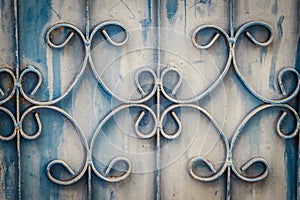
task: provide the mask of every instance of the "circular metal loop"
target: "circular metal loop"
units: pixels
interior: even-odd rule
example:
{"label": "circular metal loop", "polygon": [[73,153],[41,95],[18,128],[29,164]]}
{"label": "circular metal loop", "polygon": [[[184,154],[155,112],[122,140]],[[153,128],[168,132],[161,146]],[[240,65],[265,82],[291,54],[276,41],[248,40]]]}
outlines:
{"label": "circular metal loop", "polygon": [[[194,31],[192,35],[192,42],[193,44],[196,48],[204,50],[210,48],[217,40],[220,36],[220,32],[225,38],[229,45],[230,43],[229,41],[230,39],[228,35],[225,30],[219,27],[220,26],[210,25],[203,25],[198,27],[197,27]],[[217,32],[210,41],[206,44],[198,44],[198,42],[197,35],[202,31],[206,29],[210,29],[217,30]]]}
{"label": "circular metal loop", "polygon": [[[173,133],[167,133],[165,132],[163,127],[161,127],[161,135],[167,139],[174,139],[180,136],[180,135],[182,131],[182,124],[176,113],[173,111],[172,110],[171,114],[175,121],[178,127],[177,131]],[[162,122],[166,116],[166,114],[164,115],[162,115],[161,122],[162,125]]]}
{"label": "circular metal loop", "polygon": [[264,179],[268,176],[270,168],[269,165],[265,159],[258,157],[254,157],[247,162],[241,167],[241,171],[245,172],[245,171],[249,169],[257,163],[259,163],[263,164],[264,168],[263,172],[262,173],[258,175],[253,177],[249,177],[242,174],[235,168],[234,164],[231,165],[232,170],[237,177],[244,181],[249,182],[255,182],[260,181]]}
{"label": "circular metal loop", "polygon": [[[123,156],[117,156],[112,159],[108,165],[107,169],[105,171],[105,176],[100,173],[99,172],[94,165],[92,161],[92,163],[91,166],[93,170],[94,173],[100,178],[108,182],[114,183],[123,180],[129,176],[132,170],[132,165],[129,159]],[[124,170],[124,173],[118,176],[107,176],[110,172],[113,167],[117,162],[124,162],[127,164],[127,168],[128,169]]]}
{"label": "circular metal loop", "polygon": [[[79,28],[78,29],[75,25],[68,23],[58,23],[49,28],[46,34],[46,41],[49,46],[57,49],[65,47],[70,41],[73,37],[76,32],[80,37],[83,43],[84,42],[85,44],[86,40],[85,37]],[[51,39],[51,35],[55,33],[56,31],[60,29],[64,29],[65,28],[71,29],[71,33],[66,37],[64,41],[59,44],[55,44]]]}
{"label": "circular metal loop", "polygon": [[[254,22],[249,22],[245,24],[241,27],[239,29],[236,33],[235,36],[235,40],[238,40],[239,36],[244,32],[246,33],[246,35],[250,40],[252,42],[256,45],[260,47],[265,47],[269,45],[270,45],[274,38],[274,32],[272,27],[266,23],[262,22],[252,21]],[[253,27],[254,26],[258,26],[266,28],[269,32],[270,34],[267,40],[262,42],[257,40],[250,32],[246,31],[249,27]]]}
{"label": "circular metal loop", "polygon": [[[87,169],[88,166],[87,161],[84,166],[78,175],[75,175],[75,173],[73,169],[63,160],[52,160],[47,166],[47,175],[50,180],[55,183],[61,185],[69,185],[73,184],[77,182],[83,177],[87,170]],[[56,165],[61,165],[67,172],[73,176],[71,179],[65,180],[61,180],[54,177],[51,173],[51,168],[52,168]]]}
{"label": "circular metal loop", "polygon": [[[136,72],[135,77],[135,81],[137,88],[141,94],[143,98],[147,96],[149,96],[149,94],[146,94],[142,87],[140,83],[139,78],[142,73],[150,73],[153,78],[154,82],[154,88],[157,84],[157,77],[155,73],[152,69],[146,68],[141,68]],[[153,93],[153,89],[155,91],[153,87],[152,91]]]}
{"label": "circular metal loop", "polygon": [[[135,124],[135,132],[140,138],[145,139],[153,137],[156,133],[156,127],[154,126],[150,132],[146,133],[142,133],[139,129],[139,125],[145,114],[145,111],[141,111],[141,112]],[[150,114],[153,116],[153,114],[156,115],[153,113]]]}
{"label": "circular metal loop", "polygon": [[[178,100],[174,98],[174,97],[182,83],[182,72],[181,74],[180,70],[173,66],[171,66],[166,68],[162,71],[161,76],[161,86],[162,84],[161,90],[164,96],[170,100],[172,101],[176,101]],[[172,91],[171,95],[173,96],[168,95],[164,88],[163,82],[164,84],[164,79],[167,73],[172,72],[172,71],[176,73],[178,76],[179,77],[175,86],[172,90]]]}
{"label": "circular metal loop", "polygon": [[[17,86],[16,81],[17,81],[13,71],[10,69],[5,67],[1,67],[3,68],[0,68],[0,73],[5,73],[9,74],[13,81],[13,83],[12,88],[13,88],[10,93],[5,96],[7,97],[5,97],[1,100],[0,101],[0,105],[3,104],[11,99],[15,93],[16,89],[16,84]],[[5,95],[4,91],[0,88],[0,96],[4,96]]]}
{"label": "circular metal loop", "polygon": [[18,126],[15,118],[13,114],[14,113],[11,113],[8,109],[1,106],[0,107],[0,112],[4,112],[7,116],[8,115],[14,127],[14,128],[13,132],[8,135],[9,136],[3,136],[0,132],[0,140],[7,141],[13,140],[15,137],[17,132],[17,128]]}
{"label": "circular metal loop", "polygon": [[[129,38],[129,32],[125,26],[121,23],[114,21],[106,21],[96,26],[93,30],[90,35],[90,38],[89,43],[91,43],[95,34],[100,30],[103,35],[111,45],[119,47],[120,46],[122,46],[127,43],[127,42]],[[110,36],[105,28],[107,26],[112,26],[121,28],[125,32],[125,36],[124,40],[123,40],[119,42],[113,40],[111,36]]]}
{"label": "circular metal loop", "polygon": [[[190,175],[196,180],[203,182],[209,182],[213,181],[217,179],[223,174],[226,169],[226,162],[223,164],[222,169],[217,172],[210,161],[203,157],[195,157],[191,159],[188,164],[188,170]],[[203,162],[208,169],[213,173],[211,176],[203,176],[197,175],[194,171],[194,166],[198,164],[199,162]]]}

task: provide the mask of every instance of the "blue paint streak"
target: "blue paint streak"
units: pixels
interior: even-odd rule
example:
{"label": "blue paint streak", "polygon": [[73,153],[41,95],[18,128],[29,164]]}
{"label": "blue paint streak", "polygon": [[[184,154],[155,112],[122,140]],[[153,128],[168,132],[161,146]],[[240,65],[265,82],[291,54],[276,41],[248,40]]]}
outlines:
{"label": "blue paint streak", "polygon": [[295,200],[297,196],[297,169],[298,171],[297,165],[298,167],[297,158],[298,153],[297,148],[298,150],[297,139],[295,138],[291,139],[286,140],[285,145],[285,155],[284,155],[286,167],[287,188],[287,192],[286,195],[287,199],[291,200]]}
{"label": "blue paint streak", "polygon": [[171,25],[172,24],[175,22],[175,16],[177,12],[178,8],[178,0],[168,0],[166,5],[167,17]]}
{"label": "blue paint streak", "polygon": [[6,6],[5,0],[1,0],[0,4],[1,14],[1,28],[3,29],[5,26],[5,14],[6,8],[5,10]]}
{"label": "blue paint streak", "polygon": [[[61,94],[61,76],[60,71],[61,67],[60,62],[60,58],[61,52],[56,51],[54,50],[52,54],[52,58],[53,72],[53,97],[56,98],[60,96]],[[63,66],[66,67],[68,66]]]}
{"label": "blue paint streak", "polygon": [[283,30],[282,25],[284,21],[284,16],[281,16],[278,21],[277,24],[278,33],[278,37],[274,46],[274,49],[271,61],[271,65],[269,79],[269,88],[275,90],[274,82],[275,78],[275,74],[276,62],[279,49],[280,44],[282,39],[283,34]]}
{"label": "blue paint streak", "polygon": [[262,67],[262,64],[266,56],[267,52],[267,48],[266,47],[262,47],[260,50],[260,64]]}
{"label": "blue paint streak", "polygon": [[148,29],[151,23],[148,18],[143,18],[145,19],[142,19],[138,22],[140,23],[142,27],[143,39],[144,43],[147,39],[147,37]]}
{"label": "blue paint streak", "polygon": [[[48,82],[46,77],[48,77],[48,70],[46,52],[45,32],[48,27],[45,27],[51,19],[53,11],[51,7],[52,3],[51,0],[25,0],[19,2],[19,14],[20,22],[19,27],[20,33],[20,45],[21,61],[23,61],[20,66],[32,65],[36,65],[41,72],[43,77],[43,84],[38,96],[44,99],[49,99],[49,92],[47,89]],[[39,154],[35,156],[40,163],[35,163],[34,169],[39,171],[37,178],[41,184],[38,187],[38,193],[40,196],[34,198],[41,199],[39,198],[48,199],[52,198],[55,199],[59,199],[59,187],[53,187],[53,184],[49,180],[46,174],[46,166],[49,162],[49,155],[57,157],[57,145],[60,140],[60,136],[62,132],[63,120],[60,115],[51,115],[52,117],[45,115],[41,118],[43,125],[43,131],[41,136],[35,141],[29,141],[24,144],[24,148],[23,150],[26,156],[31,153],[26,150],[26,145],[34,145],[38,143],[43,145],[36,145]],[[60,95],[60,70],[59,59],[53,60],[54,66],[53,73],[54,71],[54,82],[55,92],[54,96]],[[32,198],[30,191],[34,190],[34,188],[30,188],[30,184],[26,185],[26,179],[23,187],[23,191],[27,191],[24,195],[24,199],[28,199]],[[23,166],[28,177],[28,170],[26,167],[31,166],[30,160],[23,160]],[[39,112],[48,113],[48,111],[43,112],[41,109]],[[55,55],[54,58],[58,58]]]}
{"label": "blue paint streak", "polygon": [[272,13],[275,15],[277,15],[278,11],[278,2],[279,1],[275,0],[275,2],[272,8]]}
{"label": "blue paint streak", "polygon": [[298,38],[297,48],[296,57],[295,64],[295,68],[299,73],[300,69],[300,38]]}
{"label": "blue paint streak", "polygon": [[18,197],[17,184],[18,184],[17,180],[18,174],[17,161],[16,142],[17,141],[12,141],[14,142],[4,142],[0,144],[0,148],[2,149],[3,157],[3,161],[2,159],[1,164],[3,166],[0,166],[3,170],[2,173],[4,173],[4,183],[5,195],[6,199],[17,199]]}
{"label": "blue paint streak", "polygon": [[142,30],[143,36],[143,41],[145,42],[147,40],[147,36],[148,30],[152,22],[151,11],[151,0],[147,0],[148,14],[147,18],[142,19],[138,22],[141,24],[143,31]]}
{"label": "blue paint streak", "polygon": [[[19,29],[21,34],[20,37],[20,42],[21,62],[24,57],[31,60],[34,63],[22,63],[21,66],[38,63],[39,65],[39,69],[42,73],[44,78],[43,78],[43,83],[47,85],[47,79],[45,79],[47,76],[47,67],[46,56],[45,51],[46,53],[45,43],[41,43],[45,37],[43,32],[45,24],[48,22],[51,15],[50,9],[47,5],[48,1],[46,0],[29,0],[26,2],[21,1],[19,6],[20,12],[20,20]],[[49,97],[48,91],[42,90],[38,90],[45,92],[38,93],[45,98]]]}
{"label": "blue paint streak", "polygon": [[205,10],[201,7],[201,4],[208,4],[209,9],[208,10],[208,15],[210,15],[209,11],[210,13],[211,1],[212,0],[194,0],[194,5],[193,3],[194,11],[195,19],[197,16],[197,12],[202,16],[206,15],[205,14]]}

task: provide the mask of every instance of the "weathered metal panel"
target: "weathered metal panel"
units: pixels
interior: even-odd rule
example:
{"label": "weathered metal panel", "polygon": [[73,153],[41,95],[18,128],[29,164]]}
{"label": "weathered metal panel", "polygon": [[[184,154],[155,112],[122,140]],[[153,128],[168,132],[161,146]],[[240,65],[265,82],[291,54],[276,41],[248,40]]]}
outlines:
{"label": "weathered metal panel", "polygon": [[[0,65],[9,66],[1,74],[0,88],[5,92],[0,101],[0,140],[0,199],[204,199],[296,199],[297,192],[298,144],[297,132],[299,128],[299,117],[292,107],[297,107],[296,96],[299,89],[299,74],[292,69],[297,68],[298,20],[298,1],[289,0],[285,1],[269,0],[258,1],[188,0],[135,1],[131,0],[112,1],[108,0],[91,1],[87,0],[17,0],[1,2]],[[12,91],[16,94],[6,102],[1,101]],[[14,129],[17,133],[10,139],[6,138]],[[16,77],[16,84],[12,83],[9,73]],[[280,130],[291,135],[281,135]],[[12,124],[9,119],[17,119]],[[283,95],[283,88],[288,94]]]}
{"label": "weathered metal panel", "polygon": [[[17,166],[18,160],[16,148],[16,141],[12,141],[8,142],[0,142],[0,161],[1,159],[0,168],[0,199],[17,199],[18,189],[18,171]],[[14,56],[15,43],[14,36],[14,22],[13,1],[1,1],[0,6],[1,11],[0,18],[1,29],[0,30],[0,61],[1,69],[5,68],[6,69],[14,70],[15,61]],[[1,122],[0,123],[0,133],[7,136],[13,131],[13,126],[15,126],[11,123],[11,119],[6,112],[1,112],[0,115]],[[6,94],[10,93],[13,89],[13,80],[10,74],[1,72],[0,77],[0,86],[2,90]],[[10,102],[6,103],[5,107],[15,114],[15,101]]]}

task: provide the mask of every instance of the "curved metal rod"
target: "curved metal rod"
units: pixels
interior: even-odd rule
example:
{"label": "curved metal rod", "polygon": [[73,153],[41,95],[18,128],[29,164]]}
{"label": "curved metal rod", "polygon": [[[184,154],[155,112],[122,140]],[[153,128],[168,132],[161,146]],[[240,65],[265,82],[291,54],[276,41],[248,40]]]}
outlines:
{"label": "curved metal rod", "polygon": [[223,165],[220,170],[216,172],[212,175],[207,177],[203,177],[198,175],[194,172],[193,171],[193,164],[194,166],[196,160],[201,160],[205,162],[205,159],[207,162],[205,163],[209,166],[208,162],[205,158],[201,157],[196,157],[192,158],[188,165],[189,172],[192,177],[197,180],[206,182],[215,180],[219,178],[225,171],[227,168],[227,161],[229,158],[229,144],[228,140],[222,130],[217,123],[209,113],[203,108],[197,105],[193,104],[176,104],[170,106],[166,108],[162,114],[161,119],[161,121],[163,121],[167,113],[168,113],[172,110],[183,107],[186,108],[193,108],[199,111],[204,114],[204,116],[208,118],[213,125],[214,125],[222,139],[225,145],[226,153],[225,161]]}
{"label": "curved metal rod", "polygon": [[256,163],[262,163],[264,166],[265,167],[263,173],[255,177],[247,177],[243,175],[240,174],[236,169],[234,165],[232,165],[232,170],[238,178],[239,178],[244,181],[249,182],[256,182],[260,181],[264,179],[268,176],[270,168],[269,165],[266,160],[260,157],[254,157],[244,164],[241,168],[241,170],[245,172],[248,169]]}
{"label": "curved metal rod", "polygon": [[[256,45],[260,47],[265,47],[269,45],[270,45],[274,38],[274,32],[272,27],[266,23],[262,22],[253,21],[245,24],[241,27],[238,30],[235,35],[235,40],[238,40],[239,36],[244,32],[245,32],[247,36],[250,40],[251,41]],[[263,42],[261,42],[255,39],[255,37],[249,32],[245,30],[248,28],[253,26],[259,26],[264,27],[268,30],[270,34],[267,40]]]}
{"label": "curved metal rod", "polygon": [[[123,180],[129,176],[131,171],[132,171],[132,165],[128,158],[127,158],[123,156],[116,156],[118,157],[114,157],[110,162],[106,170],[105,169],[105,174],[106,176],[104,176],[100,173],[98,171],[94,165],[92,161],[91,166],[95,174],[100,178],[108,182],[112,182],[112,183],[121,181],[122,180]],[[115,177],[106,177],[108,176],[110,172],[113,167],[117,162],[125,162],[127,165],[127,170],[125,170],[123,174],[119,176]]]}
{"label": "curved metal rod", "polygon": [[[192,35],[192,42],[195,47],[199,49],[205,50],[211,47],[217,40],[220,36],[220,32],[221,33],[229,40],[229,36],[228,35],[223,29],[218,26],[212,25],[203,25],[198,27],[194,30],[194,31]],[[218,34],[217,32],[208,43],[203,45],[204,44],[198,44],[198,39],[196,38],[197,34],[201,32],[202,30],[206,30],[204,29],[213,29],[218,31]]]}
{"label": "curved metal rod", "polygon": [[[166,68],[162,71],[161,76],[161,85],[163,86],[164,79],[165,75],[170,72],[172,71],[176,73],[177,74],[179,78],[175,86],[172,90],[172,93],[170,93],[174,96],[178,90],[182,83],[182,74],[176,67],[173,63],[172,65],[167,65],[170,66]],[[161,90],[164,95],[164,96],[168,96],[169,98],[169,96],[165,90],[164,88],[165,87],[161,87]]]}
{"label": "curved metal rod", "polygon": [[[249,85],[239,70],[236,61],[234,57],[233,61],[235,70],[237,73],[239,78],[242,82],[243,84],[248,90],[251,93],[257,98],[266,103],[272,103],[277,104],[289,102],[291,100],[296,97],[299,92],[300,86],[299,73],[293,68],[285,68],[281,69],[278,75],[278,83],[280,90],[286,97],[279,99],[269,99],[264,97],[257,92],[253,89]],[[286,73],[288,72],[296,74],[297,78],[297,82],[296,86],[292,92],[287,96],[286,91],[283,84],[282,83],[282,78],[284,73]]]}
{"label": "curved metal rod", "polygon": [[[297,70],[293,68],[285,68],[281,69],[278,75],[278,84],[282,94],[286,96],[284,102],[287,102],[291,100],[296,97],[299,92],[300,86],[300,82],[299,78],[300,78],[299,74]],[[283,75],[286,73],[294,73],[296,75],[297,79],[297,83],[295,88],[292,93],[288,96],[286,95],[288,95],[285,88],[283,84]]]}
{"label": "curved metal rod", "polygon": [[7,141],[9,141],[15,138],[17,131],[18,125],[14,116],[12,112],[11,114],[11,110],[10,112],[7,108],[0,106],[0,111],[1,111],[7,114],[11,120],[14,126],[14,129],[12,133],[7,136],[4,136],[0,134],[0,140]]}
{"label": "curved metal rod", "polygon": [[282,138],[285,139],[289,139],[294,137],[298,134],[300,126],[299,128],[299,118],[298,113],[296,116],[294,112],[294,114],[296,117],[298,125],[291,133],[283,133],[280,129],[282,123],[284,119],[287,115],[287,113],[285,110],[282,115],[280,117],[277,123],[277,127],[276,125],[278,135]]}
{"label": "curved metal rod", "polygon": [[[38,83],[33,90],[30,95],[34,95],[36,93],[40,86],[42,82],[42,76],[40,72],[35,68],[32,66],[30,66],[21,73],[20,78],[20,92],[25,99],[31,103],[37,105],[49,105],[54,104],[65,98],[74,87],[82,75],[87,65],[88,57],[89,56],[85,55],[82,64],[78,70],[75,76],[64,93],[55,99],[50,100],[46,101],[39,101],[34,99],[30,97],[25,93],[23,88],[22,85],[23,80],[22,80],[27,73],[35,73],[38,77]],[[61,23],[53,25],[47,32],[46,35],[47,44],[51,47],[56,48],[62,48],[66,46],[69,41],[70,41],[74,34],[74,32],[78,34],[84,44],[85,48],[85,53],[86,55],[88,51],[88,48],[86,44],[87,43],[85,37],[81,31],[75,26],[71,24],[67,23]],[[60,44],[54,44],[51,40],[51,34],[60,28],[69,28],[73,31],[65,40],[65,41]]]}
{"label": "curved metal rod", "polygon": [[[226,42],[229,49],[231,48],[231,44],[230,39],[227,33],[221,28],[217,26],[213,25],[204,25],[195,29],[195,30],[192,36],[192,42],[195,46],[196,48],[201,49],[207,49],[211,47],[219,37],[219,34],[224,36]],[[220,84],[226,75],[230,67],[232,58],[232,52],[230,49],[228,52],[228,57],[226,63],[224,67],[215,81],[202,92],[194,97],[189,99],[176,99],[166,94],[166,93],[163,89],[162,91],[165,97],[171,101],[175,103],[191,103],[199,100],[208,95],[214,88]],[[218,31],[218,34],[214,36],[214,38],[210,41],[208,45],[201,45],[197,44],[196,37],[196,36],[200,31],[206,29],[210,29],[214,29]]]}
{"label": "curved metal rod", "polygon": [[[127,43],[127,42],[129,38],[129,32],[127,28],[121,23],[114,21],[106,21],[96,26],[93,30],[90,35],[90,38],[89,43],[91,44],[92,41],[94,36],[98,30],[102,29],[101,33],[102,33],[109,43],[117,47],[122,46]],[[126,35],[124,40],[120,42],[118,42],[114,41],[104,28],[106,26],[113,26],[118,27],[124,30],[125,34]]]}
{"label": "curved metal rod", "polygon": [[[93,61],[91,54],[88,57],[90,65],[91,68],[97,80],[101,85],[104,90],[118,100],[123,103],[133,104],[137,104],[142,103],[152,98],[155,93],[157,89],[157,78],[154,72],[150,69],[143,68],[139,69],[136,73],[148,72],[152,75],[153,75],[154,81],[154,85],[151,91],[148,95],[144,96],[142,96],[142,98],[134,100],[126,99],[119,96],[110,90],[109,88],[98,73],[94,64]],[[139,91],[143,94],[141,91],[143,91],[141,87],[140,89],[137,85]],[[135,83],[137,84],[136,79],[137,74],[135,77]]]}
{"label": "curved metal rod", "polygon": [[[35,116],[39,127],[39,131],[37,133],[33,134],[29,134],[25,132],[24,133],[23,126],[24,120],[28,114],[36,110],[42,109],[46,109],[53,110],[58,112],[68,119],[73,125],[75,128],[77,133],[87,152],[89,152],[89,148],[87,140],[81,129],[75,119],[62,109],[54,106],[33,106],[25,111],[21,117],[20,120],[20,131],[22,136],[26,139],[34,139],[38,137],[41,133],[42,129],[42,124],[36,111]],[[60,180],[54,177],[51,173],[51,168],[55,165],[59,164],[63,166],[70,174],[74,176],[75,174],[73,170],[71,168],[65,161],[61,160],[54,160],[49,163],[47,167],[47,174],[50,180],[54,182],[55,183],[63,185],[69,185],[74,183],[81,179],[87,169],[88,161],[87,163],[88,156],[86,156],[85,161],[86,159],[85,164],[79,174],[72,178],[68,180]]]}
{"label": "curved metal rod", "polygon": [[154,80],[154,84],[158,83],[157,82],[157,77],[153,70],[148,68],[140,68],[135,74],[135,82],[138,89],[142,96],[143,97],[147,96],[147,95],[143,89],[139,81],[139,76],[143,73],[147,72],[151,74]]}
{"label": "curved metal rod", "polygon": [[[20,119],[20,126],[21,134],[24,138],[28,139],[26,138],[32,139],[30,138],[34,136],[31,134],[26,133],[23,129],[23,126],[24,120],[28,114],[36,110],[45,109],[52,110],[57,112],[61,114],[69,120],[74,126],[79,137],[85,148],[86,149],[88,150],[89,148],[87,140],[83,132],[76,121],[72,116],[62,109],[58,107],[54,106],[33,106],[26,110],[22,115]],[[42,129],[42,124],[39,117],[37,112],[36,111],[35,115],[37,122],[38,126],[39,124],[39,129]],[[40,132],[39,130],[38,132]]]}
{"label": "curved metal rod", "polygon": [[217,173],[217,172],[210,161],[203,157],[195,157],[193,158],[192,158],[188,164],[188,169],[191,176],[196,180],[204,182],[209,182],[213,180],[210,179],[205,177],[201,177],[195,174],[193,170],[194,165],[195,165],[200,162],[206,163],[205,164],[208,168],[209,170],[215,174]]}
{"label": "curved metal rod", "polygon": [[28,134],[23,131],[22,124],[21,124],[20,128],[20,132],[23,137],[28,140],[32,140],[38,138],[40,135],[42,131],[42,124],[40,120],[39,114],[36,112],[34,116],[35,116],[36,122],[38,126],[38,129],[36,133],[32,134]]}
{"label": "curved metal rod", "polygon": [[[76,32],[80,37],[82,41],[83,42],[87,41],[86,40],[84,35],[81,30],[74,25],[69,23],[58,23],[49,28],[46,34],[46,39],[47,43],[50,47],[57,48],[62,48],[66,46],[73,37]],[[51,34],[57,30],[62,28],[68,28],[72,30],[72,31],[62,43],[58,44],[53,43],[51,40]]]}
{"label": "curved metal rod", "polygon": [[[93,171],[96,175],[97,176],[103,180],[108,182],[113,183],[121,181],[127,178],[130,174],[132,169],[132,165],[129,159],[123,156],[117,156],[112,159],[108,165],[108,166],[105,171],[105,175],[102,175],[96,168],[92,160],[90,164],[93,170]],[[124,162],[126,163],[128,167],[127,168],[124,172],[124,173],[118,176],[107,176],[110,172],[113,167],[117,162]]]}
{"label": "curved metal rod", "polygon": [[[13,71],[11,69],[3,67],[4,68],[0,68],[0,73],[8,73],[11,77],[13,80],[13,88],[12,90],[4,99],[0,100],[0,105],[8,101],[12,98],[15,93],[16,87],[16,78]],[[2,89],[0,87],[0,96],[4,96],[5,95]]]}
{"label": "curved metal rod", "polygon": [[[167,139],[174,139],[180,136],[180,135],[182,131],[182,124],[176,113],[173,111],[172,110],[171,114],[176,122],[178,126],[178,128],[176,132],[174,133],[166,133],[163,128],[162,126],[161,128],[161,132],[162,136],[166,138]],[[166,115],[162,115],[162,121],[163,120],[165,116]],[[161,125],[162,123],[162,122],[161,120]]]}
{"label": "curved metal rod", "polygon": [[[75,175],[75,173],[69,165],[63,160],[52,160],[47,166],[47,175],[50,180],[55,183],[61,185],[70,185],[75,183],[81,179],[83,177],[87,170],[88,164],[86,161],[84,166],[78,175]],[[72,178],[68,180],[60,180],[54,177],[51,173],[51,168],[56,165],[60,165],[64,167],[68,173],[70,173],[73,177],[74,175],[75,177]]]}
{"label": "curved metal rod", "polygon": [[154,126],[152,130],[148,133],[144,133],[140,132],[139,128],[139,124],[144,116],[145,115],[145,111],[141,111],[141,112],[135,124],[135,132],[140,138],[145,139],[150,138],[154,136],[156,132],[156,127]]}
{"label": "curved metal rod", "polygon": [[[37,91],[41,85],[42,81],[42,76],[40,72],[36,69],[35,70],[34,66],[29,66],[21,73],[20,78],[20,83],[24,82],[23,81],[23,77],[28,73],[33,73],[37,75],[38,77],[38,82],[37,84],[31,92],[30,95],[34,95]],[[22,87],[20,85],[21,94],[23,95],[25,93]]]}
{"label": "curved metal rod", "polygon": [[155,122],[157,122],[157,119],[155,114],[148,106],[141,104],[124,104],[119,106],[113,110],[101,121],[93,135],[90,146],[90,150],[91,156],[90,154],[91,164],[92,168],[95,174],[100,178],[106,181],[111,182],[115,182],[120,181],[128,177],[130,173],[131,167],[131,162],[125,157],[117,157],[115,161],[113,158],[114,163],[112,164],[113,166],[115,162],[121,160],[127,163],[128,167],[127,171],[123,174],[121,176],[115,177],[108,177],[104,175],[101,174],[96,168],[93,163],[93,150],[96,139],[98,136],[100,132],[100,131],[104,125],[108,121],[119,112],[127,108],[133,107],[137,107],[142,108],[148,111],[152,116]]}
{"label": "curved metal rod", "polygon": [[[129,38],[129,32],[125,26],[121,23],[114,21],[107,21],[100,24],[94,28],[90,35],[90,37],[88,42],[89,46],[92,43],[94,36],[98,31],[102,29],[102,33],[109,43],[117,47],[122,46],[126,44]],[[156,75],[149,69],[150,70],[144,70],[145,71],[150,72],[153,76],[155,80],[155,84],[152,90],[149,94],[144,97],[140,99],[134,100],[125,99],[116,95],[114,92],[112,92],[102,79],[100,75],[98,73],[94,64],[92,56],[90,52],[87,53],[91,69],[92,69],[94,75],[104,90],[115,98],[124,103],[140,103],[144,102],[148,100],[155,94],[157,87]],[[125,31],[126,36],[124,40],[120,42],[116,42],[112,39],[104,28],[106,26],[114,26],[119,27]],[[142,68],[136,73],[140,73],[145,69],[146,68]],[[143,91],[141,87],[139,88],[138,88],[140,92]]]}
{"label": "curved metal rod", "polygon": [[[230,145],[230,152],[232,153],[236,141],[238,137],[248,122],[249,121],[257,114],[262,111],[266,109],[273,108],[280,108],[286,110],[287,110],[294,116],[297,123],[296,123],[294,131],[288,135],[287,134],[283,134],[280,129],[280,125],[282,122],[284,117],[286,117],[287,113],[286,111],[282,114],[277,123],[277,134],[281,137],[285,139],[291,138],[296,136],[299,131],[300,123],[299,115],[297,113],[292,107],[286,104],[265,104],[256,108],[249,113],[243,120],[233,135],[232,138]],[[252,159],[248,162],[242,167],[242,171],[244,171],[256,162],[261,162],[265,165],[266,169],[264,173],[256,177],[246,177],[238,172],[235,168],[234,163],[232,163],[232,169],[237,176],[241,179],[245,181],[252,182],[264,179],[267,176],[269,167],[267,163],[268,162],[261,158],[258,159],[254,158],[256,159]]]}
{"label": "curved metal rod", "polygon": [[[234,68],[239,78],[248,90],[257,98],[266,103],[285,103],[289,101],[295,97],[298,93],[300,88],[299,73],[293,68],[285,68],[281,69],[279,73],[277,78],[280,91],[286,97],[279,99],[269,99],[264,97],[257,92],[249,85],[240,71],[235,57],[235,49],[236,43],[234,43],[232,49],[233,47],[233,62]],[[274,35],[274,34],[273,30],[271,26],[265,23],[261,22],[249,22],[241,27],[237,32],[235,36],[236,41],[242,33],[246,31],[246,29],[252,26],[262,26],[266,28],[270,33],[269,38],[264,42],[260,42],[255,39],[250,33],[246,34],[250,39],[253,43],[261,47],[265,47],[269,45],[273,41]],[[297,76],[297,83],[295,88],[292,93],[287,96],[287,94],[283,84],[282,81],[283,74],[288,73],[288,72],[293,73]]]}
{"label": "curved metal rod", "polygon": [[45,101],[39,101],[32,98],[27,95],[24,90],[22,85],[23,79],[27,73],[32,72],[30,73],[35,73],[38,77],[39,78],[37,86],[35,86],[35,88],[31,93],[33,96],[38,89],[41,84],[42,80],[42,76],[40,72],[35,68],[32,66],[31,66],[23,71],[20,76],[20,80],[21,84],[20,88],[20,92],[25,99],[31,103],[37,105],[51,105],[56,103],[60,101],[67,96],[77,83],[80,78],[82,75],[87,65],[88,56],[87,58],[87,55],[84,59],[83,63],[76,74],[74,78],[71,82],[66,90],[63,94],[56,98],[51,100]]}

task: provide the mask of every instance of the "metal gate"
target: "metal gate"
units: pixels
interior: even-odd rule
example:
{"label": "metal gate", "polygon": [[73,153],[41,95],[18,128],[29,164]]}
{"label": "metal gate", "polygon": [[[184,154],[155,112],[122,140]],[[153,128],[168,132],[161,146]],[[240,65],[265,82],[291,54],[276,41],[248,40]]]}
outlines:
{"label": "metal gate", "polygon": [[22,0],[7,1],[2,0],[0,4],[1,11],[0,47],[0,152],[0,199],[297,199],[298,183],[299,80],[298,29],[299,1],[259,0],[150,0],[146,1],[128,0]]}

